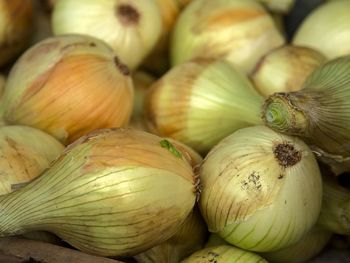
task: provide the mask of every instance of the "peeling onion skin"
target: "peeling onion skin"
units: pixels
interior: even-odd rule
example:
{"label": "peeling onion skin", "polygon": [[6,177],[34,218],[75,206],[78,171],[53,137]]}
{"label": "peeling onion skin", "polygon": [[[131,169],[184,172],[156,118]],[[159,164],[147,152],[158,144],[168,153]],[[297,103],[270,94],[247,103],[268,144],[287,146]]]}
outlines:
{"label": "peeling onion skin", "polygon": [[76,248],[84,252],[104,256],[132,256],[159,244],[170,238],[179,228],[194,207],[196,197],[195,180],[191,164],[174,147],[166,148],[161,145],[162,138],[148,133],[131,129],[103,129],[88,134],[67,147],[63,153],[41,176],[17,191],[0,197],[0,236],[14,235],[36,230],[43,230],[52,232]]}
{"label": "peeling onion skin", "polygon": [[224,239],[231,244],[244,249],[260,252],[266,252],[284,248],[298,241],[315,224],[320,212],[322,197],[322,182],[319,168],[313,154],[307,145],[298,138],[280,134],[264,126],[252,126],[252,127],[240,129],[217,144],[208,154],[201,165],[199,173],[202,187],[200,202],[200,208],[210,232],[217,233]]}

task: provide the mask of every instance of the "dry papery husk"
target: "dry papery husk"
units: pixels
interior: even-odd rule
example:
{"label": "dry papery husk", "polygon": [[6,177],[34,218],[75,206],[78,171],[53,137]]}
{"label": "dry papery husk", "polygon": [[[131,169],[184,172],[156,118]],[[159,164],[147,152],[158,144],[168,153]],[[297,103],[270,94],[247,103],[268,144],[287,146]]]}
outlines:
{"label": "dry papery husk", "polygon": [[239,128],[260,124],[260,109],[264,98],[258,94],[247,77],[240,71],[224,60],[202,59],[197,59],[175,66],[152,85],[145,98],[145,115],[149,130],[164,137],[171,137],[188,145],[201,154],[205,154],[219,141]]}
{"label": "dry papery husk", "polygon": [[98,1],[94,0],[60,0],[55,4],[52,16],[52,27],[55,35],[70,34],[75,33],[89,35],[100,39],[109,44],[123,62],[133,71],[140,65],[155,46],[162,33],[162,19],[159,4],[154,0],[149,1],[131,0],[102,0]]}
{"label": "dry papery husk", "polygon": [[287,92],[300,90],[303,86],[303,84],[308,76],[319,66],[326,61],[326,58],[321,54],[313,49],[299,46],[290,45],[286,45],[273,50],[265,55],[256,66],[251,76],[252,81],[256,89],[265,97],[267,97],[277,92]]}
{"label": "dry papery husk", "polygon": [[12,68],[7,79],[1,105],[4,120],[10,124],[19,124],[31,126],[41,129],[54,136],[64,144],[68,144],[88,132],[100,128],[119,127],[127,125],[132,111],[133,101],[133,85],[129,70],[108,46],[100,40],[89,36],[77,35],[65,35],[63,36],[47,38],[33,46],[24,53]]}
{"label": "dry papery husk", "polygon": [[284,44],[285,40],[283,36],[278,29],[270,14],[259,2],[251,0],[239,1],[241,0],[223,0],[214,1],[198,0],[190,3],[180,15],[176,23],[172,37],[171,50],[171,61],[173,66],[198,57],[225,59],[246,73],[250,73],[263,55],[271,50]]}
{"label": "dry papery husk", "polygon": [[192,166],[176,146],[160,137],[144,132],[131,129],[101,129],[88,134],[67,147],[60,157],[40,176],[19,190],[0,197],[0,236],[19,234],[35,230],[44,230],[52,232],[74,247],[84,252],[97,255],[115,257],[132,256],[158,245],[174,235],[193,209],[197,196],[196,181]]}
{"label": "dry papery husk", "polygon": [[[46,169],[48,168],[50,163],[60,155],[64,148],[65,147],[53,137],[37,129],[31,127],[14,125],[15,126],[6,126],[0,127],[0,174],[1,178],[0,183],[0,195],[4,195],[14,191],[22,187],[27,184],[42,173]],[[54,243],[58,243],[58,238],[46,232],[33,232],[23,235],[27,238]]]}
{"label": "dry papery husk", "polygon": [[295,243],[314,226],[320,213],[322,198],[322,182],[319,167],[311,150],[303,141],[295,137],[283,135],[263,126],[253,126],[240,129],[222,140],[208,153],[201,165],[199,172],[201,183],[201,197],[199,202],[202,215],[208,226],[209,231],[217,234],[227,242],[235,246],[252,251],[263,252],[268,252],[282,249]]}
{"label": "dry papery husk", "polygon": [[329,59],[331,59],[347,55],[350,55],[350,45],[348,44],[350,40],[350,21],[349,17],[350,9],[350,1],[346,0],[341,0],[337,1],[333,1],[325,2],[318,6],[306,17],[298,28],[293,37],[292,42],[294,44],[309,47],[318,51],[323,54]]}

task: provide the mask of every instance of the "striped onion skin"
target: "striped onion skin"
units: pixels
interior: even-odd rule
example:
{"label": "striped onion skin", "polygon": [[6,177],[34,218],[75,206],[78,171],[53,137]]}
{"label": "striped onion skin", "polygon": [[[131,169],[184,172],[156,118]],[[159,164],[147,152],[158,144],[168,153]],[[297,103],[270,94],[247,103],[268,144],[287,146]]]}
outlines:
{"label": "striped onion skin", "polygon": [[224,59],[241,70],[246,73],[250,73],[263,55],[276,48],[286,43],[285,38],[279,31],[271,16],[261,3],[257,1],[251,0],[240,1],[234,0],[218,0],[214,1],[198,0],[190,3],[180,14],[176,22],[173,32],[170,48],[171,58],[171,62],[173,66],[177,65],[195,58],[213,58]]}
{"label": "striped onion skin", "polygon": [[121,127],[128,123],[132,111],[133,99],[133,83],[128,68],[121,62],[113,51],[102,41],[92,37],[80,35],[66,35],[57,37],[51,37],[41,41],[30,48],[19,58],[11,69],[6,82],[1,106],[4,120],[9,124],[17,124],[31,126],[43,130],[56,138],[66,145],[89,132],[101,128]]}
{"label": "striped onion skin", "polygon": [[265,258],[271,263],[301,263],[306,262],[321,252],[323,248],[327,245],[330,240],[332,236],[331,232],[316,225],[296,243],[291,246],[287,247],[283,249],[267,253],[260,254]]}
{"label": "striped onion skin", "polygon": [[15,190],[22,185],[30,181],[41,174],[46,169],[53,160],[59,156],[64,149],[64,146],[53,137],[40,130],[26,126],[14,125],[0,127],[0,195],[7,194]]}
{"label": "striped onion skin", "polygon": [[79,34],[92,36],[100,39],[107,43],[120,57],[123,62],[127,64],[130,69],[135,70],[145,59],[155,46],[162,33],[162,17],[160,8],[156,0],[147,1],[131,0],[126,1],[122,0],[60,0],[54,5],[51,21],[52,28],[54,35]]}
{"label": "striped onion skin", "polygon": [[191,212],[177,232],[169,239],[163,243],[148,250],[134,257],[138,263],[178,263],[184,258],[188,256],[198,250],[202,248],[207,235],[207,228],[204,221],[201,216],[199,211],[196,206],[195,209]]}
{"label": "striped onion skin", "polygon": [[160,145],[162,138],[145,132],[130,129],[106,129],[91,133],[71,144],[46,172],[26,186],[17,191],[0,198],[0,236],[13,235],[35,230],[43,230],[52,232],[73,246],[85,252],[105,256],[126,256],[133,255],[157,245],[171,237],[178,229],[192,210],[196,197],[192,167],[183,156],[177,155]]}
{"label": "striped onion skin", "polygon": [[177,66],[173,68],[159,80],[152,85],[145,98],[145,114],[149,128],[154,132],[162,136],[171,137],[188,145],[200,153],[206,153],[219,141],[236,130],[240,128],[261,123],[260,114],[260,109],[263,102],[263,97],[259,95],[250,82],[241,72],[224,61],[208,59],[196,59]]}
{"label": "striped onion skin", "polygon": [[305,81],[301,90],[293,92],[286,92],[276,93],[267,98],[262,109],[262,115],[265,125],[279,132],[287,134],[300,136],[317,150],[320,156],[329,157],[334,159],[339,162],[345,162],[350,155],[350,94],[350,55],[327,61],[312,72]]}
{"label": "striped onion skin", "polygon": [[181,263],[216,263],[222,262],[248,263],[269,263],[265,259],[256,254],[252,252],[243,250],[232,246],[224,245],[220,245],[222,246],[217,246],[213,247],[205,248],[194,253],[186,259],[181,261]]}
{"label": "striped onion skin", "polygon": [[277,250],[297,242],[315,223],[320,212],[322,197],[322,182],[319,168],[313,154],[307,145],[298,138],[280,134],[264,126],[255,126],[241,129],[224,139],[211,150],[203,161],[200,170],[200,176],[202,187],[200,206],[202,214],[207,223],[210,232],[217,233],[228,242],[233,245],[246,249],[259,252]]}

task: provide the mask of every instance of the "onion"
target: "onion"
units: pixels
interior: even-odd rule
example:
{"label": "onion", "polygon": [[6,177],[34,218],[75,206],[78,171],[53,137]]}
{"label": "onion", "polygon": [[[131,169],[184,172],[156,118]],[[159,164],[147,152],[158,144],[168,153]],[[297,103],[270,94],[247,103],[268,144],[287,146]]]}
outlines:
{"label": "onion", "polygon": [[[347,56],[329,61],[318,68],[308,77],[300,91],[279,93],[270,96],[265,102],[262,117],[266,125],[277,131],[288,134],[297,135],[301,137],[310,144],[315,152],[326,161],[328,159],[340,162],[349,161],[350,153],[350,67],[350,56]],[[346,167],[350,167],[348,162]]]}
{"label": "onion", "polygon": [[310,259],[314,257],[321,252],[331,239],[332,233],[316,225],[295,244],[289,247],[280,250],[267,253],[260,254],[265,258],[271,263],[301,263],[306,262]]}
{"label": "onion", "polygon": [[152,85],[145,98],[145,115],[149,129],[155,133],[181,141],[200,153],[204,154],[210,150],[216,143],[237,129],[248,126],[261,123],[260,116],[260,109],[264,99],[257,92],[249,81],[247,77],[238,70],[232,67],[228,62],[205,59],[198,59],[184,63],[173,68],[166,74]]}
{"label": "onion", "polygon": [[210,232],[217,233],[229,243],[238,247],[252,251],[265,252],[281,249],[295,243],[314,226],[320,212],[322,197],[322,184],[319,167],[313,154],[307,145],[299,139],[277,133],[264,126],[254,126],[238,130],[218,143],[207,155],[202,164],[199,172],[202,188],[200,202],[201,212],[208,226]]}
{"label": "onion", "polygon": [[69,145],[60,157],[39,177],[19,190],[0,197],[0,236],[14,235],[36,230],[44,230],[52,232],[76,248],[84,252],[104,256],[132,256],[160,244],[175,234],[192,210],[196,199],[196,181],[190,164],[180,151],[174,145],[160,137],[140,131],[130,129],[103,129],[90,133]]}
{"label": "onion", "polygon": [[261,57],[271,50],[284,44],[285,40],[277,28],[271,16],[259,2],[251,0],[218,0],[214,1],[198,0],[190,3],[180,15],[176,23],[173,34],[171,46],[171,62],[174,65],[199,57],[224,59],[236,66],[248,74],[253,69]]}
{"label": "onion", "polygon": [[304,20],[297,30],[293,38],[292,43],[298,45],[309,47],[318,51],[325,55],[329,59],[340,57],[346,55],[350,55],[350,45],[348,44],[350,40],[350,22],[349,18],[350,8],[350,1],[331,1],[323,3],[313,10]]}
{"label": "onion", "polygon": [[10,124],[18,124],[32,126],[45,131],[58,139],[66,145],[90,131],[100,128],[104,128],[125,126],[128,122],[132,111],[133,99],[133,85],[128,69],[105,43],[95,38],[81,35],[66,35],[58,37],[49,38],[36,44],[26,51],[11,69],[5,87],[1,108],[4,120]]}
{"label": "onion", "polygon": [[318,52],[309,48],[290,45],[286,45],[276,49],[265,55],[258,63],[251,76],[253,82],[256,88],[263,96],[267,97],[277,92],[283,92],[296,91],[301,89],[304,82],[309,75],[327,59],[324,56]]}
{"label": "onion", "polygon": [[178,263],[184,258],[188,256],[201,248],[203,244],[206,237],[207,231],[206,225],[197,209],[195,209],[187,218],[176,234],[166,241],[158,246],[152,248],[134,257],[138,263],[156,263],[160,262],[173,263]]}
{"label": "onion", "polygon": [[162,22],[159,7],[155,0],[140,1],[138,0],[102,0],[98,1],[94,0],[60,0],[55,4],[52,16],[52,25],[54,34],[59,35],[73,33],[89,35],[103,40],[110,45],[123,62],[132,70],[138,67],[156,44],[161,34],[162,26]]}

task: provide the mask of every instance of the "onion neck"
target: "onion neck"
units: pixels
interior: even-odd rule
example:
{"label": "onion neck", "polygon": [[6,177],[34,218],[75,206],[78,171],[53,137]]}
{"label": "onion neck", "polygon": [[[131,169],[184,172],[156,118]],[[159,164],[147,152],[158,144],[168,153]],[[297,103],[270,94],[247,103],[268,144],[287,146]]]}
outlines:
{"label": "onion neck", "polygon": [[305,114],[302,109],[293,104],[293,93],[275,93],[268,98],[265,102],[263,106],[262,114],[262,118],[265,124],[272,129],[282,133],[284,133],[296,135],[307,136],[308,132],[308,120]]}

